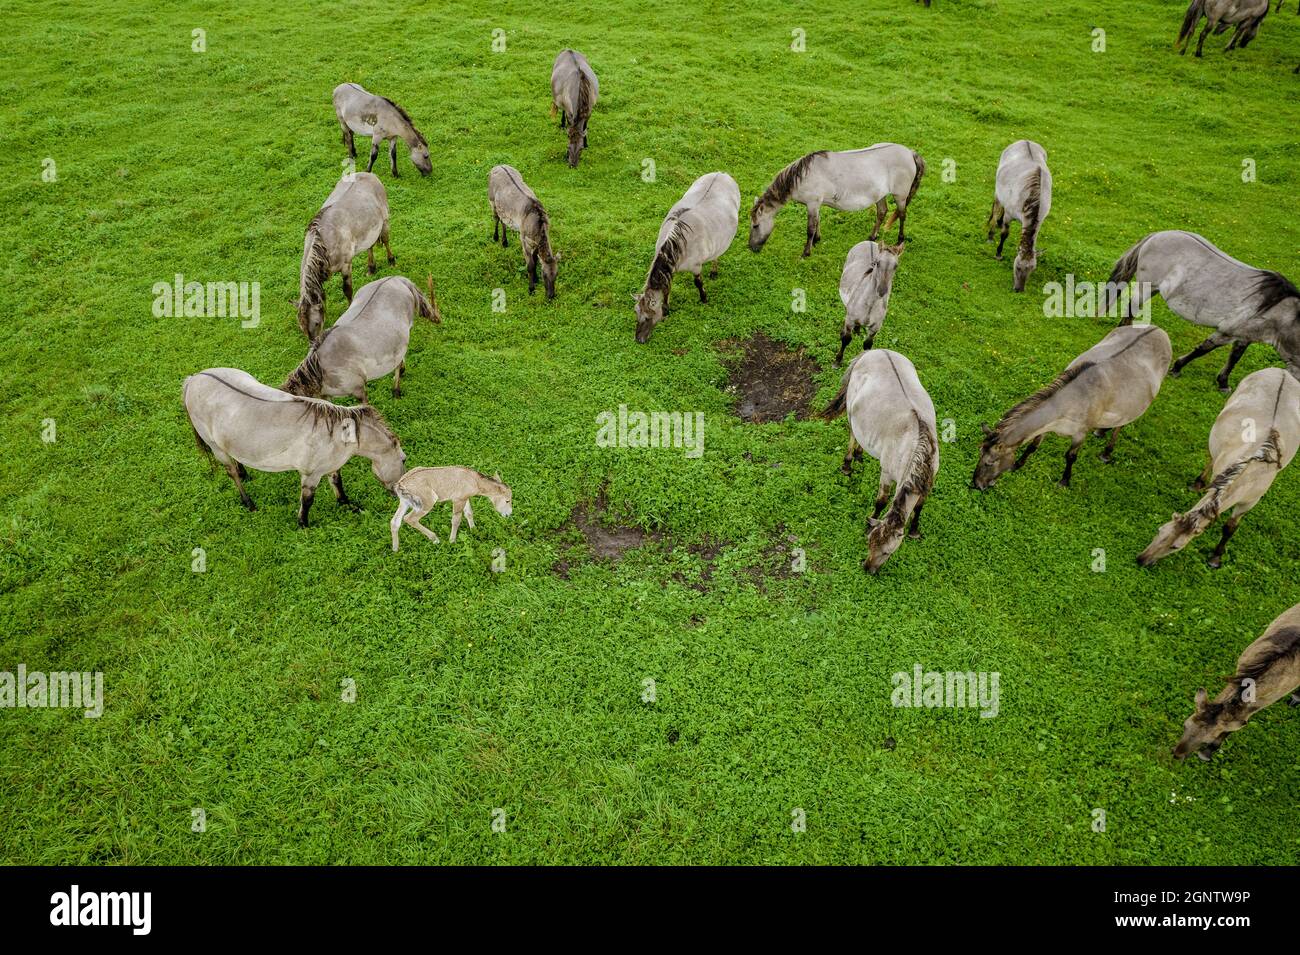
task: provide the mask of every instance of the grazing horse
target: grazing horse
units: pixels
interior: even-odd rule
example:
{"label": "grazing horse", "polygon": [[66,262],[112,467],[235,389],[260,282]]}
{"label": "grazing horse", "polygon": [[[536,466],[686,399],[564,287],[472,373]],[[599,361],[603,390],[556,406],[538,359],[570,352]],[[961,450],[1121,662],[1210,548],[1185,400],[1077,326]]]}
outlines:
{"label": "grazing horse", "polygon": [[[920,539],[919,519],[940,467],[934,406],[913,365],[905,356],[887,349],[865,351],[851,362],[843,377],[843,387],[821,415],[828,421],[848,411],[850,437],[842,468],[847,475],[864,450],[880,462],[880,476],[873,514],[868,521],[868,555],[862,569],[875,575],[901,543],[905,531],[912,539]],[[890,507],[883,520],[879,518],[886,505]]]}
{"label": "grazing horse", "polygon": [[549,218],[534,192],[525,184],[517,170],[510,165],[497,165],[490,170],[488,182],[488,196],[494,219],[493,241],[499,239],[503,248],[507,246],[508,231],[513,230],[520,234],[520,241],[529,278],[529,295],[534,294],[537,281],[538,261],[542,262],[542,276],[547,299],[554,299],[558,256],[552,249],[549,236]]}
{"label": "grazing horse", "polygon": [[[820,151],[808,154],[780,171],[751,209],[749,247],[754,252],[760,251],[773,230],[777,213],[789,202],[803,203],[807,209],[807,238],[802,256],[807,257],[820,239],[820,209],[824,206],[850,212],[876,207],[876,224],[869,238],[875,241],[883,225],[886,229],[897,217],[899,226],[898,244],[905,242],[904,227],[908,209],[926,169],[926,164],[916,152],[898,144],[880,143],[863,149],[837,152]],[[893,195],[896,208],[886,222],[887,197]]]}
{"label": "grazing horse", "polygon": [[450,542],[455,543],[462,517],[474,528],[471,498],[478,495],[486,496],[500,515],[508,518],[512,512],[512,491],[497,474],[489,478],[470,468],[458,466],[443,467],[420,467],[409,470],[397,483],[394,490],[399,499],[399,506],[390,522],[392,548],[395,553],[399,548],[399,529],[404,522],[437,544],[440,540],[434,532],[419,522],[440,501],[450,501],[452,505]]}
{"label": "grazing horse", "polygon": [[399,176],[397,164],[397,139],[401,139],[407,144],[411,161],[423,176],[429,175],[432,167],[429,147],[405,111],[390,100],[370,93],[356,83],[344,83],[333,90],[333,101],[336,115],[342,131],[343,142],[348,148],[350,159],[356,160],[354,134],[371,137],[371,149],[366,172],[372,171],[381,144],[388,140],[391,172],[394,177]]}
{"label": "grazing horse", "polygon": [[837,367],[841,364],[845,350],[859,328],[864,330],[863,351],[870,350],[886,316],[893,280],[904,246],[881,246],[870,240],[853,245],[846,258],[839,286],[839,292],[846,311],[841,334],[841,345],[835,361]]}
{"label": "grazing horse", "polygon": [[1202,57],[1204,41],[1212,30],[1217,35],[1234,25],[1237,29],[1224,51],[1227,52],[1238,46],[1244,49],[1255,36],[1261,23],[1269,9],[1269,0],[1191,0],[1174,48],[1185,54],[1196,27],[1202,17],[1206,18],[1206,24],[1198,40],[1195,56]]}
{"label": "grazing horse", "polygon": [[1122,286],[1137,278],[1138,284],[1132,294],[1127,314],[1120,324],[1131,324],[1135,300],[1140,305],[1150,294],[1159,293],[1173,312],[1193,323],[1216,329],[1203,343],[1176,361],[1170,374],[1178,376],[1187,363],[1231,342],[1234,348],[1216,381],[1221,392],[1229,392],[1229,375],[1252,341],[1272,344],[1293,375],[1300,376],[1300,290],[1279,273],[1255,268],[1230,257],[1198,234],[1177,230],[1149,234],[1127,251],[1116,264],[1102,296],[1102,314],[1108,313]]}
{"label": "grazing horse", "polygon": [[396,261],[389,242],[389,213],[385,189],[379,179],[370,173],[355,173],[344,176],[335,187],[306,230],[300,273],[300,289],[297,308],[299,326],[311,341],[319,340],[325,321],[325,284],[334,273],[342,272],[344,297],[351,303],[353,292],[351,276],[353,258],[362,250],[368,250],[368,274],[375,274],[374,245],[383,242],[390,267]]}
{"label": "grazing horse", "polygon": [[576,168],[583,150],[587,145],[587,132],[588,120],[599,95],[599,81],[584,55],[571,49],[564,49],[555,58],[551,77],[552,103],[551,116],[560,110],[560,129],[567,129],[568,140],[567,161],[570,167]]}
{"label": "grazing horse", "polygon": [[1236,670],[1223,691],[1211,702],[1204,687],[1197,690],[1194,699],[1194,712],[1184,723],[1183,734],[1173,750],[1174,757],[1181,759],[1194,752],[1202,761],[1209,761],[1229,734],[1241,729],[1256,713],[1290,694],[1291,706],[1300,705],[1300,693],[1295,692],[1300,686],[1300,604],[1289,609],[1272,621],[1264,633],[1247,647],[1238,659]]}
{"label": "grazing horse", "polygon": [[363,286],[346,312],[311,347],[307,356],[280,388],[286,393],[309,397],[352,396],[362,403],[368,403],[366,383],[394,371],[392,392],[394,399],[401,396],[401,382],[414,314],[440,324],[441,318],[433,293],[431,275],[428,298],[410,279],[398,276],[381,279]]}
{"label": "grazing horse", "polygon": [[1203,532],[1220,516],[1231,508],[1231,516],[1224,525],[1220,542],[1207,562],[1211,568],[1220,568],[1226,546],[1245,514],[1259,502],[1281,470],[1289,464],[1300,445],[1300,382],[1282,368],[1266,368],[1245,377],[1225,404],[1210,433],[1208,463],[1191,487],[1206,494],[1185,514],[1173,514],[1170,521],[1160,527],[1151,543],[1136,559],[1145,567],[1180,549]]}
{"label": "grazing horse", "polygon": [[1052,177],[1046,161],[1046,153],[1042,146],[1032,141],[1020,140],[1007,147],[1001,155],[996,177],[995,197],[988,222],[988,242],[993,241],[995,227],[1002,229],[997,249],[997,259],[1002,260],[1003,248],[1013,219],[1021,224],[1020,240],[1014,266],[1014,291],[1023,292],[1027,278],[1037,268],[1036,238],[1042,223],[1049,213],[1051,204]]}
{"label": "grazing horse", "polygon": [[[981,491],[990,487],[1004,472],[1019,470],[1049,432],[1071,437],[1060,485],[1068,488],[1075,459],[1088,434],[1096,430],[1108,431],[1108,439],[1100,460],[1110,464],[1119,429],[1143,415],[1159,391],[1173,352],[1166,332],[1154,325],[1142,327],[1127,326],[1112,330],[1100,342],[1079,356],[1053,382],[1010,409],[992,430],[981,424],[986,436],[971,487]],[[1023,444],[1026,448],[1017,459],[1014,452]]]}
{"label": "grazing horse", "polygon": [[711,278],[716,278],[718,260],[728,249],[736,234],[739,220],[740,194],[736,181],[725,172],[713,172],[699,177],[669,212],[659,230],[654,257],[644,286],[635,306],[637,318],[636,341],[643,344],[648,341],[654,328],[668,314],[669,298],[673,276],[678,272],[692,272],[701,303],[708,300],[700,274],[705,263],[712,263]]}
{"label": "grazing horse", "polygon": [[298,524],[305,528],[317,485],[327,474],[340,505],[352,506],[344,490],[340,470],[356,454],[371,459],[374,476],[390,491],[405,470],[405,453],[382,417],[370,406],[344,407],[319,399],[294,396],[264,385],[245,372],[231,368],[211,368],[184,379],[183,400],[199,449],[219,461],[231,476],[247,509],[257,509],[243,486],[245,466],[268,472],[297,470],[302,475]]}

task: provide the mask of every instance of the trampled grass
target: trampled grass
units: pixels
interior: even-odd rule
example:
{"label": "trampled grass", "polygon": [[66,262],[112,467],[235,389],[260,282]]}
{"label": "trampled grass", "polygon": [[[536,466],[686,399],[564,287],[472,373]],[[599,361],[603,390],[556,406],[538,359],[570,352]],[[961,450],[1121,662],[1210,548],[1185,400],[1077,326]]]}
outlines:
{"label": "trampled grass", "polygon": [[[1044,318],[1041,286],[1069,275],[1100,281],[1131,242],[1155,228],[1193,228],[1246,262],[1297,276],[1297,16],[1270,14],[1249,50],[1224,56],[1222,36],[1200,61],[1171,53],[1182,2],[964,0],[671,5],[612,1],[590,8],[524,3],[261,5],[79,3],[72,9],[22,1],[6,15],[3,52],[3,430],[0,434],[0,669],[104,671],[106,712],[96,721],[68,711],[0,710],[0,860],[12,863],[593,863],[1293,863],[1300,859],[1300,719],[1279,704],[1232,738],[1210,765],[1169,755],[1198,685],[1217,691],[1241,649],[1295,599],[1300,474],[1285,471],[1233,540],[1223,570],[1204,566],[1217,531],[1149,571],[1132,561],[1170,511],[1184,509],[1222,398],[1212,386],[1220,355],[1193,364],[1122,437],[1112,467],[1087,445],[1070,491],[1059,489],[1060,439],[985,495],[968,489],[980,428],[1102,336],[1106,321]],[[399,274],[436,277],[444,325],[416,325],[403,399],[370,389],[415,465],[462,464],[501,474],[515,489],[512,520],[478,508],[478,527],[448,546],[446,508],[430,516],[440,547],[408,531],[396,556],[386,538],[393,503],[359,458],[344,473],[363,513],[340,510],[323,487],[306,531],[295,528],[296,477],[253,474],[254,514],[196,454],[179,398],[180,380],[203,367],[232,365],[277,384],[305,352],[292,315],[303,229],[342,171],[330,89],[349,79],[401,102],[431,142],[435,172],[421,180],[400,150],[400,180],[384,169]],[[802,261],[803,209],[790,207],[758,257],[737,238],[703,307],[682,279],[672,314],[646,347],[634,344],[632,307],[663,215],[698,174],[722,168],[739,180],[745,208],[782,165],[815,148],[851,148],[881,141],[908,143],[929,161],[880,345],[907,353],[958,439],[945,445],[923,542],[906,541],[879,579],[860,571],[875,465],[850,482],[837,474],[847,425],[814,420],[752,425],[735,418],[717,343],[761,330],[819,360],[818,406],[834,393],[843,255],[870,229],[866,216],[826,212],[821,246]],[[1046,145],[1056,182],[1039,268],[1022,297],[982,239],[998,153],[1021,136]],[[491,244],[486,171],[500,161],[517,166],[548,207],[561,260],[558,299],[527,298],[518,250]],[[573,171],[549,112],[549,63],[565,44],[585,51],[602,82],[587,153]],[[619,407],[705,412],[705,454],[596,447],[596,414]],[[891,708],[891,674],[925,668],[1000,673],[1000,713]],[[153,317],[151,287],[180,273],[190,280],[260,282],[261,320]],[[612,514],[655,535],[614,563],[586,558],[569,513],[604,487]],[[1182,354],[1202,336],[1158,303],[1153,312]],[[798,546],[808,555],[804,574],[755,572]],[[1255,346],[1233,380],[1277,357]],[[791,311],[792,289],[807,290],[807,312]],[[191,572],[193,548],[206,550],[206,573]]]}

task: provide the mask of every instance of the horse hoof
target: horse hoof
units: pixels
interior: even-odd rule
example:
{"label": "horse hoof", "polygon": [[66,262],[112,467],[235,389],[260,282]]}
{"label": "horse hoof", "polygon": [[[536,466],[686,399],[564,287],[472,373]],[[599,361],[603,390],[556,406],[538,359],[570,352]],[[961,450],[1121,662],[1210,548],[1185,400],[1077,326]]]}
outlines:
{"label": "horse hoof", "polygon": [[1207,566],[1211,569],[1220,569],[1222,565],[1221,559],[1217,558],[1210,558],[1207,562]]}
{"label": "horse hoof", "polygon": [[924,539],[924,535],[919,532],[909,532],[907,536],[909,539],[918,541]]}
{"label": "horse hoof", "polygon": [[1220,383],[1218,386],[1218,389],[1222,394],[1227,395],[1231,394],[1232,390],[1227,384]]}
{"label": "horse hoof", "polygon": [[1099,460],[1105,464],[1109,464],[1113,463],[1114,459],[1113,457],[1103,453],[1104,454],[1099,455]]}
{"label": "horse hoof", "polygon": [[1069,481],[1063,479],[1056,482],[1057,486],[1065,489],[1069,489],[1070,485]]}

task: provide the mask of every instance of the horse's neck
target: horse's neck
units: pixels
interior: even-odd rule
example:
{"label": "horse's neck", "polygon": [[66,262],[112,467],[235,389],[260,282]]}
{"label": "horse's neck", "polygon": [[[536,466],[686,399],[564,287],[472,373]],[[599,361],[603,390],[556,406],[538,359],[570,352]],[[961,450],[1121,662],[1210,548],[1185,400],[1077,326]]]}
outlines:
{"label": "horse's neck", "polygon": [[1008,427],[1004,443],[1018,446],[1049,430],[1051,425],[1060,417],[1058,403],[1061,399],[1062,391],[1057,391],[1034,407],[1019,415]]}

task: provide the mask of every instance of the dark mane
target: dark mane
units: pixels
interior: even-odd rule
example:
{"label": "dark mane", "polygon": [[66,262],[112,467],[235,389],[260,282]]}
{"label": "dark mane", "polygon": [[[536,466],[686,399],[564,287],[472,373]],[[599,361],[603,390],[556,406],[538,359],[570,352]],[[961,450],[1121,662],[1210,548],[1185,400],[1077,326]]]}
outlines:
{"label": "dark mane", "polygon": [[577,106],[577,119],[584,130],[591,111],[591,91],[590,82],[584,70],[579,66],[578,73],[579,84]]}
{"label": "dark mane", "polygon": [[1042,167],[1037,165],[1028,178],[1028,190],[1023,209],[1024,218],[1019,245],[1020,252],[1027,256],[1033,256],[1037,230],[1040,228],[1041,205]]}
{"label": "dark mane", "polygon": [[692,228],[677,215],[674,227],[656,255],[647,280],[647,288],[663,291],[670,287],[676,264],[680,260],[686,249],[686,242]]}
{"label": "dark mane", "polygon": [[917,440],[913,450],[908,473],[896,492],[891,506],[881,523],[881,532],[885,534],[897,533],[902,527],[907,516],[904,512],[904,500],[909,494],[928,495],[933,483],[933,463],[937,448],[934,438],[918,413],[914,409],[913,414],[917,430]]}
{"label": "dark mane", "polygon": [[[319,396],[322,388],[324,372],[318,357],[318,344],[313,344],[305,358],[279,388],[283,391],[297,396],[314,397]],[[330,330],[327,330],[321,341],[328,335]]]}
{"label": "dark mane", "polygon": [[1193,531],[1202,516],[1212,522],[1221,512],[1223,493],[1245,470],[1249,465],[1256,462],[1281,463],[1280,433],[1272,427],[1268,437],[1255,452],[1230,466],[1216,476],[1201,500],[1196,506],[1176,518],[1177,526],[1184,531]]}
{"label": "dark mane", "polygon": [[1231,694],[1225,701],[1208,701],[1200,718],[1207,721],[1216,718],[1226,709],[1237,709],[1247,704],[1243,697],[1245,680],[1251,680],[1257,685],[1273,667],[1286,664],[1300,656],[1300,627],[1291,626],[1280,629],[1267,638],[1267,651],[1250,663],[1239,665],[1224,692]]}
{"label": "dark mane", "polygon": [[324,286],[331,274],[328,252],[319,230],[319,224],[322,213],[318,211],[307,227],[300,273],[300,304],[307,303],[316,304],[324,299]]}
{"label": "dark mane", "polygon": [[994,443],[1004,435],[1007,427],[1017,421],[1026,414],[1040,406],[1085,372],[1095,366],[1093,362],[1083,362],[1068,369],[1049,384],[1022,401],[1007,412],[999,422],[990,438]]}
{"label": "dark mane", "polygon": [[792,191],[804,177],[813,161],[828,154],[826,150],[820,150],[806,155],[792,163],[779,172],[759,200],[759,204],[782,204],[787,201]]}
{"label": "dark mane", "polygon": [[1300,291],[1293,283],[1276,271],[1259,270],[1254,290],[1261,300],[1257,306],[1260,312],[1265,312],[1281,302],[1295,298],[1300,298]]}
{"label": "dark mane", "polygon": [[385,102],[392,107],[407,124],[410,128],[419,145],[427,145],[426,141],[416,128],[412,120],[402,107],[386,97],[379,97]]}
{"label": "dark mane", "polygon": [[297,401],[303,405],[303,417],[310,417],[313,424],[323,424],[331,436],[337,426],[349,421],[357,428],[367,423],[375,427],[390,440],[397,441],[396,436],[378,411],[368,404],[349,406],[338,405],[326,400],[307,397],[297,397]]}

